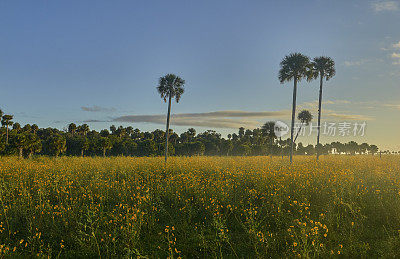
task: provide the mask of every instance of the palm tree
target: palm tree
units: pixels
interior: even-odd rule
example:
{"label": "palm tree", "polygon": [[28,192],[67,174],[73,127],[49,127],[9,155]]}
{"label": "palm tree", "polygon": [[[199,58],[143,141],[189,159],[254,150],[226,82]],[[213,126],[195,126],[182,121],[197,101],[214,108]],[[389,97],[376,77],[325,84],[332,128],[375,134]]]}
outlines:
{"label": "palm tree", "polygon": [[88,125],[87,124],[83,124],[83,125],[78,126],[76,130],[78,132],[85,136],[87,135],[87,134],[90,130]]}
{"label": "palm tree", "polygon": [[54,156],[56,157],[60,156],[58,155],[66,151],[66,140],[64,136],[57,134],[55,134],[51,136],[48,141],[48,145],[49,149]]}
{"label": "palm tree", "polygon": [[26,135],[27,141],[27,145],[26,149],[28,153],[28,157],[31,158],[34,153],[39,152],[41,151],[42,147],[42,143],[39,137],[33,133],[27,133]]}
{"label": "palm tree", "polygon": [[26,134],[24,133],[19,133],[21,134],[16,134],[15,136],[11,138],[11,141],[14,147],[15,146],[18,150],[20,160],[23,156],[23,150],[27,145],[27,141]]}
{"label": "palm tree", "polygon": [[77,143],[79,148],[81,152],[81,157],[85,156],[84,155],[84,151],[88,150],[89,148],[89,143],[90,145],[88,138],[85,136],[80,136],[82,137],[78,138],[78,143]]}
{"label": "palm tree", "polygon": [[269,153],[272,158],[272,154],[273,142],[276,137],[275,131],[274,130],[275,126],[275,122],[273,121],[268,121],[261,127],[262,133],[265,137],[270,140],[270,144]]}
{"label": "palm tree", "polygon": [[107,156],[106,155],[106,150],[107,150],[112,148],[111,140],[110,142],[109,138],[105,137],[101,137],[99,141],[99,144],[102,149],[103,153],[103,157]]}
{"label": "palm tree", "polygon": [[297,83],[301,81],[304,77],[308,80],[312,80],[310,61],[308,57],[300,53],[293,53],[284,57],[280,64],[279,79],[280,83],[288,82],[294,80],[293,97],[292,111],[291,132],[291,136],[290,159],[290,163],[292,163],[293,156],[294,136],[294,126],[296,110],[297,87]]}
{"label": "palm tree", "polygon": [[168,74],[159,79],[159,83],[157,89],[159,93],[166,103],[168,99],[168,109],[166,126],[165,139],[166,142],[165,147],[165,162],[167,162],[168,150],[169,125],[170,120],[171,102],[171,98],[175,98],[176,102],[178,103],[182,94],[184,93],[184,88],[185,80],[173,74]]}
{"label": "palm tree", "polygon": [[73,135],[74,135],[77,128],[76,124],[74,123],[70,123],[68,126],[68,132],[72,134]]}
{"label": "palm tree", "polygon": [[13,116],[11,115],[3,115],[2,118],[1,124],[4,126],[6,126],[6,144],[8,144],[9,127],[13,125],[12,118],[13,120]]}
{"label": "palm tree", "polygon": [[303,126],[304,125],[308,126],[311,121],[313,117],[313,115],[307,110],[302,110],[298,115],[298,120],[302,121],[299,129],[297,132],[296,136],[294,140],[295,143],[296,141],[298,136]]}
{"label": "palm tree", "polygon": [[33,134],[37,134],[35,133],[37,132],[39,128],[38,129],[38,125],[34,124],[31,126],[31,130],[33,131]]}
{"label": "palm tree", "polygon": [[[320,79],[319,101],[318,118],[318,126],[317,143],[317,147],[319,147],[320,141],[320,122],[321,118],[322,100],[323,78],[327,81],[334,76],[336,72],[335,67],[335,63],[330,57],[326,57],[323,56],[314,58],[312,63],[313,67],[313,77],[316,79],[319,75]],[[319,157],[319,149],[317,149],[317,154],[316,158],[318,161]]]}

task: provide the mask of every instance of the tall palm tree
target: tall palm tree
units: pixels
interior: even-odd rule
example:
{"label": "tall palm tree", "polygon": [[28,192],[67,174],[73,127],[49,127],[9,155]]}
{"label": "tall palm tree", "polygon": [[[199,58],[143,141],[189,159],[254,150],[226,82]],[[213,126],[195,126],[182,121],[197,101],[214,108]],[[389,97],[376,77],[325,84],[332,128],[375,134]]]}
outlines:
{"label": "tall palm tree", "polygon": [[301,124],[299,130],[297,132],[296,136],[294,140],[295,143],[296,141],[298,136],[303,126],[304,125],[308,126],[312,119],[313,119],[313,115],[307,110],[302,110],[298,115],[298,120],[300,120]]}
{"label": "tall palm tree", "polygon": [[310,64],[310,61],[308,57],[300,53],[293,53],[284,57],[280,64],[279,79],[281,83],[288,82],[293,80],[294,84],[293,93],[292,116],[291,127],[291,136],[290,159],[290,163],[292,163],[293,157],[294,135],[294,126],[296,111],[297,86],[297,83],[301,81],[304,77],[308,80],[312,80],[312,72]]}
{"label": "tall palm tree", "polygon": [[317,147],[317,155],[316,159],[319,160],[320,132],[321,111],[322,107],[322,96],[323,82],[324,78],[327,81],[334,76],[336,72],[335,67],[335,62],[330,57],[326,57],[323,56],[314,58],[312,63],[313,67],[313,77],[316,79],[319,75],[320,79],[319,101],[318,118],[318,122]]}
{"label": "tall palm tree", "polygon": [[170,120],[171,102],[172,98],[175,98],[176,102],[178,103],[181,97],[184,92],[184,88],[185,80],[173,74],[168,74],[163,77],[160,77],[158,87],[157,85],[157,90],[166,103],[168,99],[168,109],[166,126],[165,139],[166,142],[165,147],[165,162],[167,162],[168,150],[169,125]]}
{"label": "tall palm tree", "polygon": [[6,144],[8,145],[9,126],[12,126],[13,125],[12,118],[13,120],[13,116],[11,115],[3,115],[2,118],[1,124],[4,126],[6,126]]}

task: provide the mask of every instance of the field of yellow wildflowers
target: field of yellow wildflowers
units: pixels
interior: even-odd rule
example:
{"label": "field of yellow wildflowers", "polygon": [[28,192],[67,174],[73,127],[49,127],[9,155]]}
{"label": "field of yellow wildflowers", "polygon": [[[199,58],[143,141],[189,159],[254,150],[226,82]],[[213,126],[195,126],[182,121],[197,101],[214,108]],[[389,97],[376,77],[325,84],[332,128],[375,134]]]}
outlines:
{"label": "field of yellow wildflowers", "polygon": [[339,255],[350,256],[371,256],[400,257],[400,156],[326,156],[317,165],[313,157],[296,157],[293,167],[279,157],[220,157],[170,158],[168,166],[164,166],[162,158],[72,158],[66,157],[54,158],[38,157],[31,160],[19,160],[15,158],[0,158],[0,256],[85,257],[213,258],[232,257],[260,258],[281,256],[326,257]]}

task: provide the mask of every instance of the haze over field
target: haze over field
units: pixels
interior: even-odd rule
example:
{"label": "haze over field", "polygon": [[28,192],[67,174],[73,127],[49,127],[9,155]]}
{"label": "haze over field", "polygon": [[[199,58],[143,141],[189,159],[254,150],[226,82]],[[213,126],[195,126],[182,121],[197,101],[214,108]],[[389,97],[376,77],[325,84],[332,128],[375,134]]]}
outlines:
{"label": "haze over field", "polygon": [[[158,78],[166,73],[175,73],[184,77],[187,85],[185,95],[178,105],[173,104],[172,128],[179,133],[192,126],[199,131],[213,128],[224,134],[236,132],[239,127],[252,128],[260,127],[266,120],[290,121],[292,83],[281,85],[277,77],[281,58],[291,52],[300,52],[312,57],[323,55],[332,57],[336,63],[336,76],[324,84],[323,122],[367,123],[365,136],[332,137],[322,136],[322,143],[338,140],[344,142],[352,140],[377,144],[383,149],[400,150],[399,122],[400,102],[400,30],[400,1],[327,1],[321,0],[296,2],[292,1],[168,1],[125,1],[112,2],[103,0],[94,2],[2,1],[0,7],[0,89],[1,109],[15,115],[14,120],[22,123],[36,123],[41,127],[56,127],[62,129],[70,122],[87,123],[94,129],[108,128],[111,124],[129,126],[146,130],[164,128],[166,106],[154,90]],[[298,110],[305,108],[317,115],[318,80],[310,83],[301,82],[299,86]],[[315,144],[315,134],[310,137],[300,137],[301,142]]]}

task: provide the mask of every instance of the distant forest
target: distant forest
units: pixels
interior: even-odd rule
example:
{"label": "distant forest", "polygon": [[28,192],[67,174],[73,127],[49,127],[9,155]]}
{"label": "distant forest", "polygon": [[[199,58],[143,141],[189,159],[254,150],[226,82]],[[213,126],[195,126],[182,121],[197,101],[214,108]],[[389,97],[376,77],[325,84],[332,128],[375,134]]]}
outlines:
{"label": "distant forest", "polygon": [[[87,124],[79,125],[72,123],[63,131],[53,128],[40,128],[35,124],[22,126],[18,123],[13,121],[13,115],[5,115],[0,111],[1,119],[0,138],[0,155],[17,155],[21,157],[30,157],[34,155],[40,155],[57,156],[61,155],[74,156],[162,156],[165,151],[165,131],[157,129],[151,132],[143,132],[132,127],[112,126],[108,129],[104,129],[99,132],[90,129]],[[274,122],[267,122],[262,127],[251,130],[240,127],[237,133],[229,134],[226,139],[212,129],[198,134],[195,129],[191,128],[179,135],[170,129],[169,133],[168,154],[179,156],[193,156],[197,155],[216,156],[257,156],[262,155],[287,156],[290,152],[290,138],[285,140],[277,138],[273,132]],[[345,154],[376,154],[379,150],[377,146],[365,143],[359,144],[353,141],[346,143],[335,142],[318,146],[320,154],[338,153]],[[295,145],[295,154],[302,155],[315,155],[316,147],[312,145],[304,145],[299,143]]]}

